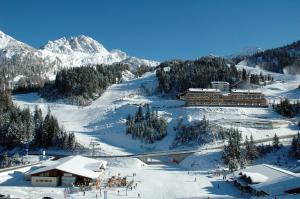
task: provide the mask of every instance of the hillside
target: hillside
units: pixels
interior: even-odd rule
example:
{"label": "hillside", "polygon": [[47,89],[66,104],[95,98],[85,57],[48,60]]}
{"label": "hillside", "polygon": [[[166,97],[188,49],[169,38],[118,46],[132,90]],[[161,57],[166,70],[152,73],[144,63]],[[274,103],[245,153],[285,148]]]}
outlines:
{"label": "hillside", "polygon": [[[276,132],[279,136],[283,135],[294,134],[296,126],[295,121],[277,114],[272,108],[252,108],[230,107],[184,107],[184,101],[180,100],[167,99],[157,93],[158,81],[154,72],[150,72],[139,78],[109,86],[100,97],[87,106],[83,107],[74,106],[58,103],[47,103],[35,93],[31,94],[17,95],[14,98],[16,103],[22,107],[29,107],[33,108],[37,105],[46,112],[48,106],[66,130],[75,132],[81,144],[88,146],[91,138],[98,140],[101,144],[102,152],[113,153],[136,152],[162,150],[168,150],[172,144],[177,133],[174,129],[182,119],[184,125],[203,119],[204,114],[211,124],[217,124],[227,128],[236,127],[245,135],[253,135],[255,139],[273,137]],[[143,143],[139,140],[133,140],[130,135],[126,135],[126,119],[129,114],[134,115],[137,110],[139,105],[144,105],[148,104],[162,116],[167,120],[168,126],[167,130],[168,134],[163,139],[152,144]],[[293,99],[299,96],[299,92],[295,88],[299,82],[299,78],[295,76],[282,75],[278,74],[278,76],[274,75],[276,83],[260,88],[270,102],[286,97]],[[272,129],[264,129],[256,128],[255,124],[260,122],[271,121],[277,126]],[[277,81],[284,77],[286,82]],[[256,71],[259,73],[266,71]],[[247,66],[239,66],[239,68]]]}
{"label": "hillside", "polygon": [[156,74],[159,83],[158,90],[161,92],[169,93],[178,92],[183,92],[190,88],[206,88],[210,86],[210,81],[226,81],[231,84],[237,81],[239,81],[241,76],[237,70],[234,64],[232,64],[227,60],[220,57],[216,57],[210,56],[208,57],[203,57],[197,60],[191,61],[182,61],[178,60],[174,61],[164,62],[159,65]]}
{"label": "hillside", "polygon": [[294,42],[294,43],[280,47],[266,50],[259,52],[256,53],[252,55],[244,57],[237,57],[232,60],[238,61],[237,62],[242,60],[247,63],[247,65],[253,66],[257,66],[263,69],[273,72],[281,73],[296,74],[300,74],[300,41],[299,41]]}
{"label": "hillside", "polygon": [[[155,91],[159,83],[154,72],[148,72],[141,77],[109,86],[99,98],[87,106],[83,107],[62,104],[58,102],[48,103],[35,93],[23,94],[14,96],[14,102],[21,107],[29,107],[32,111],[36,105],[46,114],[48,106],[58,121],[67,131],[75,133],[76,137],[83,146],[88,147],[91,140],[100,144],[96,154],[103,155],[119,155],[158,151],[169,151],[177,134],[176,128],[181,120],[185,126],[199,121],[205,116],[212,125],[220,125],[228,128],[233,127],[239,129],[243,136],[253,136],[254,140],[272,138],[275,133],[279,136],[291,135],[296,134],[299,129],[293,121],[278,114],[271,108],[214,107],[185,107],[183,101],[166,99]],[[139,194],[144,198],[161,198],[192,197],[196,196],[216,198],[237,198],[242,194],[232,184],[221,180],[222,178],[213,174],[223,166],[221,159],[223,150],[205,150],[189,156],[179,164],[171,163],[168,157],[154,160],[153,164],[146,164],[136,159],[130,158],[108,158],[109,164],[106,175],[110,176],[120,174],[131,179],[132,174],[136,173],[135,179],[139,183],[135,189],[128,191],[128,196],[125,196],[125,189],[110,189],[108,194],[110,198],[117,198],[122,197],[126,198],[135,197]],[[153,110],[157,110],[158,115],[165,118],[168,124],[167,135],[160,140],[150,143],[143,142],[139,139],[133,139],[131,134],[126,134],[126,119],[129,114],[134,115],[140,105],[142,106],[149,103]],[[276,83],[265,86],[261,89],[269,100],[274,100],[285,97],[299,96],[299,91],[294,90],[299,82],[299,78],[295,76],[282,74],[273,74]],[[5,194],[12,193],[17,196],[24,194],[19,187],[15,188],[14,186],[26,186],[30,183],[19,178],[6,175],[0,189]],[[285,168],[291,168],[295,163],[286,156],[288,149],[276,152],[257,160],[257,162],[276,164],[280,164]],[[50,188],[46,190],[34,187],[29,187],[30,193],[35,192],[42,193],[59,198],[63,195],[63,190]],[[206,145],[182,145],[175,150],[184,150],[192,147],[202,149],[215,146],[223,146],[224,142],[215,141]],[[261,128],[254,125],[263,122],[274,122],[274,128]],[[252,73],[268,73],[265,71],[238,64],[239,69],[245,68],[248,70],[253,69]],[[95,191],[86,191],[86,197],[95,197]],[[82,192],[71,195],[75,198],[82,198]],[[159,189],[162,185],[165,189]],[[278,81],[284,79],[286,81]]]}

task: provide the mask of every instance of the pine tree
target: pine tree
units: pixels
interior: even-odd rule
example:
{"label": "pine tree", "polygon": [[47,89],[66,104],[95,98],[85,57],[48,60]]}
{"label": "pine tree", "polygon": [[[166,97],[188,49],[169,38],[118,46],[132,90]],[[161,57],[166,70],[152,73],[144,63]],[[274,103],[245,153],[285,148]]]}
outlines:
{"label": "pine tree", "polygon": [[75,137],[74,133],[69,133],[68,138],[68,149],[73,149],[71,150],[75,149],[76,141],[75,142]]}
{"label": "pine tree", "polygon": [[14,164],[18,164],[16,165],[20,164],[21,161],[20,160],[19,154],[17,153],[15,153],[12,159],[12,162],[13,160]]}
{"label": "pine tree", "polygon": [[132,118],[130,114],[128,114],[126,120],[126,124],[127,126],[131,124],[132,120]]}
{"label": "pine tree", "polygon": [[24,135],[24,143],[28,143],[32,141],[33,137],[33,126],[31,112],[30,114],[29,108],[27,108],[22,111],[22,122],[24,125],[25,134]]}
{"label": "pine tree", "polygon": [[248,79],[248,75],[246,70],[244,68],[242,71],[242,79],[243,81],[247,81]]}
{"label": "pine tree", "polygon": [[278,149],[280,148],[280,144],[279,139],[276,133],[274,134],[276,135],[274,135],[272,144],[273,148]]}
{"label": "pine tree", "polygon": [[143,115],[142,106],[139,106],[138,111],[136,113],[135,118],[135,122],[141,122],[143,119]]}
{"label": "pine tree", "polygon": [[40,109],[36,106],[35,105],[34,116],[33,114],[34,128],[34,138],[33,142],[35,146],[40,147],[44,147],[46,145],[45,142],[46,138],[45,133],[43,129],[43,118],[41,109]]}
{"label": "pine tree", "polygon": [[244,148],[241,152],[241,153],[239,161],[240,168],[243,169],[246,167],[248,160],[247,162],[247,157],[245,149]]}
{"label": "pine tree", "polygon": [[239,164],[237,159],[235,158],[231,159],[230,158],[228,165],[229,169],[231,172],[235,171],[239,168]]}
{"label": "pine tree", "polygon": [[5,167],[9,165],[9,159],[7,153],[8,152],[4,152],[2,156],[2,162],[4,163],[2,163]]}
{"label": "pine tree", "polygon": [[46,147],[46,148],[52,145],[52,138],[53,136],[51,132],[52,131],[51,128],[52,128],[51,123],[51,112],[49,107],[48,110],[48,111],[43,122],[43,127],[41,147]]}
{"label": "pine tree", "polygon": [[230,129],[229,132],[228,144],[226,145],[225,145],[222,158],[224,162],[224,164],[229,165],[230,161],[235,160],[238,164],[240,160],[241,162],[241,155],[242,151],[241,146],[241,135],[237,129]]}
{"label": "pine tree", "polygon": [[299,158],[300,156],[300,133],[298,132],[297,136],[293,136],[292,142],[291,145],[291,151],[292,155],[296,156],[295,157],[295,158]]}
{"label": "pine tree", "polygon": [[151,117],[150,110],[150,106],[148,103],[146,106],[146,113],[145,118],[148,122],[150,119],[150,115]]}
{"label": "pine tree", "polygon": [[[27,145],[31,143],[36,147],[48,147],[52,146],[63,147],[64,140],[64,136],[61,132],[57,119],[51,115],[50,109],[48,109],[48,112],[44,120],[43,118],[41,110],[36,107],[32,116],[28,108],[23,110],[16,107],[12,104],[11,106],[4,108],[0,109],[0,145],[8,148],[12,148],[18,146]],[[0,107],[3,107],[3,101],[11,97],[1,97],[4,94],[0,93],[0,103]],[[5,104],[11,104],[9,102]]]}
{"label": "pine tree", "polygon": [[154,141],[162,139],[167,133],[167,123],[165,119],[159,116],[157,112],[151,111],[149,106],[146,106],[147,109],[145,115],[144,114],[141,105],[138,110],[136,112],[134,117],[133,118],[130,114],[127,116],[126,123],[127,127],[126,130],[126,134],[131,134],[133,139],[138,138],[147,143],[153,143]]}
{"label": "pine tree", "polygon": [[250,141],[249,143],[248,139],[246,135],[245,147],[246,151],[246,156],[247,160],[251,162],[257,158],[258,156],[257,147],[255,145],[252,134],[250,137]]}
{"label": "pine tree", "polygon": [[298,131],[297,138],[297,148],[295,152],[295,156],[296,158],[300,158],[300,134]]}

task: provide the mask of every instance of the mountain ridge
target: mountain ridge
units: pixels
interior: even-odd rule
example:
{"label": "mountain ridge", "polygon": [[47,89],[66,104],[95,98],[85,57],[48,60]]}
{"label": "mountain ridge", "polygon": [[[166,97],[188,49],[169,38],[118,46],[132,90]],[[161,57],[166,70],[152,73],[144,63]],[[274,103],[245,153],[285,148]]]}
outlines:
{"label": "mountain ridge", "polygon": [[63,37],[52,41],[48,41],[46,44],[39,48],[35,48],[6,34],[0,30],[0,70],[4,71],[7,79],[11,79],[19,75],[26,76],[37,75],[48,78],[53,79],[55,73],[63,68],[77,67],[81,66],[102,64],[109,65],[115,63],[120,63],[129,64],[132,72],[142,65],[153,67],[157,66],[160,62],[130,56],[120,50],[114,49],[110,51],[108,50],[99,42],[90,37],[83,35],[68,37]]}

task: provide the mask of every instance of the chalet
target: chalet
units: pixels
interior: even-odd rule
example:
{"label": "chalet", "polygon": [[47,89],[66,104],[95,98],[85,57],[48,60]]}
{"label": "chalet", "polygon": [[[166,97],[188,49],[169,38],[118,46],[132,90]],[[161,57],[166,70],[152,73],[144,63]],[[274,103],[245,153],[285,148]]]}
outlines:
{"label": "chalet", "polygon": [[242,191],[250,193],[256,196],[275,196],[282,195],[280,196],[291,194],[300,194],[300,176],[296,174],[289,171],[265,164],[261,164],[259,165],[251,166],[241,170],[236,171],[233,175],[233,179],[235,183]]}
{"label": "chalet", "polygon": [[26,177],[31,180],[33,186],[57,186],[62,185],[69,186],[78,184],[79,185],[83,184],[86,185],[93,182],[97,182],[106,167],[107,163],[106,161],[99,160],[83,157],[78,155],[76,156],[70,156],[53,161],[49,161],[43,166],[39,168],[29,172],[25,174],[25,178]]}

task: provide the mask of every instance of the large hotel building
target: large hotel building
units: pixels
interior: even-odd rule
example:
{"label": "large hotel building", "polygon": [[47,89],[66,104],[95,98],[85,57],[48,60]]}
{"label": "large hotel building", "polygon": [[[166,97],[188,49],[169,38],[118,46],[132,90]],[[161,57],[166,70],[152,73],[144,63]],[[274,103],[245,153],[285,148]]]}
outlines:
{"label": "large hotel building", "polygon": [[184,94],[180,96],[180,99],[185,100],[187,106],[232,106],[263,107],[267,107],[267,101],[264,96],[260,91],[254,90],[231,90],[230,92],[224,93],[225,88],[222,93],[221,90],[217,88],[208,89],[190,88]]}

